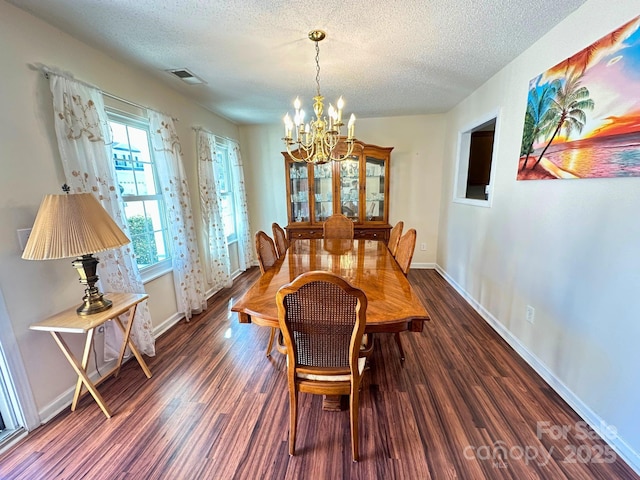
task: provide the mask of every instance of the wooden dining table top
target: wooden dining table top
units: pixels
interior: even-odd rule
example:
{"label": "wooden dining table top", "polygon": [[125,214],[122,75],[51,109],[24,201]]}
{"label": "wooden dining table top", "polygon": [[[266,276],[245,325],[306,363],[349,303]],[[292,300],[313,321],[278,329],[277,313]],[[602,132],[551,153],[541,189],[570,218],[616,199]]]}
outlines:
{"label": "wooden dining table top", "polygon": [[276,302],[276,294],[279,288],[292,281],[302,273],[315,270],[329,271],[341,276],[354,286],[364,291],[368,299],[366,332],[397,332],[407,330],[417,332],[422,331],[424,321],[429,320],[429,315],[395,260],[383,242],[374,240],[310,239],[296,239],[291,244],[283,257],[279,258],[272,268],[265,272],[232,307],[230,311],[237,312],[240,323],[253,323],[264,326],[278,327],[278,312]]}

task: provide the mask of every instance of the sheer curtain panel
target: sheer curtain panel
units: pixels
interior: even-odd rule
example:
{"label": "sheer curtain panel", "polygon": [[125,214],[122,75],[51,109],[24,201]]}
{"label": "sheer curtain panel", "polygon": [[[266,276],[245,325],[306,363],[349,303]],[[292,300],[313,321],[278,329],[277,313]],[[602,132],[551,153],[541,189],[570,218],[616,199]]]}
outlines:
{"label": "sheer curtain panel", "polygon": [[208,285],[214,293],[223,288],[231,286],[231,269],[228,245],[221,214],[221,203],[218,196],[219,186],[216,181],[214,173],[214,165],[218,160],[216,153],[214,134],[198,129],[196,133],[196,137],[198,156],[198,173],[201,211],[205,238],[205,251],[203,256],[205,265],[205,277]]}
{"label": "sheer curtain panel", "polygon": [[[90,192],[94,194],[123,231],[130,237],[128,226],[123,211],[123,205],[116,180],[114,164],[111,160],[111,134],[101,92],[96,88],[59,73],[47,71],[53,96],[54,121],[57,140],[66,180],[73,193]],[[104,252],[99,255],[99,273],[103,292],[146,293],[130,245]],[[140,353],[155,356],[155,344],[152,332],[152,325],[147,303],[143,302],[137,309],[131,336]],[[105,361],[117,358],[122,341],[122,333],[111,321],[105,324]]]}
{"label": "sheer curtain panel", "polygon": [[187,320],[207,307],[204,284],[204,274],[199,256],[188,185],[181,157],[181,148],[172,117],[149,109],[151,140],[157,165],[159,180],[167,212],[171,242],[174,283],[179,312],[184,314]]}
{"label": "sheer curtain panel", "polygon": [[239,256],[239,268],[244,271],[254,264],[255,259],[251,235],[248,218],[248,212],[242,160],[239,145],[234,142],[230,142],[229,153],[235,192],[237,192],[236,200],[237,222],[237,232]]}

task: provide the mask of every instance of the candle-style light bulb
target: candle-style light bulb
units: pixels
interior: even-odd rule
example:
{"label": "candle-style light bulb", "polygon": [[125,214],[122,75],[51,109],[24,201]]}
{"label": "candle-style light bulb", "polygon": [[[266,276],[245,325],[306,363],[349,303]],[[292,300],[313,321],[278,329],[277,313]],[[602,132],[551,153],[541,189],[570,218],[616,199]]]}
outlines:
{"label": "candle-style light bulb", "polygon": [[348,138],[350,139],[354,138],[355,124],[356,116],[352,113],[349,120],[348,125]]}
{"label": "candle-style light bulb", "polygon": [[342,118],[342,110],[344,106],[344,101],[342,96],[340,97],[339,98],[337,104],[337,122],[341,122]]}
{"label": "candle-style light bulb", "polygon": [[287,113],[284,118],[285,132],[285,138],[289,139],[291,138],[292,124],[291,119],[288,113]]}
{"label": "candle-style light bulb", "polygon": [[332,104],[330,104],[328,109],[329,125],[329,130],[332,130],[333,128],[333,123],[336,113],[336,111]]}

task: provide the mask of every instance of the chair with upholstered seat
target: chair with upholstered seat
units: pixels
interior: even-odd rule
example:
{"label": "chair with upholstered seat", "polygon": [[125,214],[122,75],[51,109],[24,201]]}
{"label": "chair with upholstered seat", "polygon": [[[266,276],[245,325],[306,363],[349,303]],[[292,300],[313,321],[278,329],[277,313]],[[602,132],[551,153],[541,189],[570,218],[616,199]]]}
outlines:
{"label": "chair with upholstered seat", "polygon": [[[405,276],[408,275],[415,247],[417,234],[415,229],[409,229],[399,240],[395,258],[395,259]],[[395,339],[400,351],[401,360],[404,361],[405,357],[399,332],[395,332]]]}
{"label": "chair with upholstered seat", "polygon": [[341,214],[334,214],[325,221],[323,225],[323,238],[328,239],[354,239],[354,228],[353,221]]}
{"label": "chair with upholstered seat", "polygon": [[285,253],[289,246],[284,229],[282,229],[278,223],[274,222],[272,226],[273,237],[278,257],[282,257]]}
{"label": "chair with upholstered seat", "polygon": [[[255,239],[256,251],[260,269],[263,275],[275,264],[278,258],[275,245],[272,239],[263,231],[258,231],[255,235]],[[272,349],[273,343],[277,329],[272,327],[266,353],[266,356],[269,357]]]}
{"label": "chair with upholstered seat", "polygon": [[389,239],[387,245],[389,250],[394,258],[396,255],[399,240],[402,235],[403,228],[404,224],[403,221],[399,221],[390,231]]}
{"label": "chair with upholstered seat", "polygon": [[287,352],[287,373],[289,389],[290,411],[289,453],[294,456],[296,436],[298,392],[328,395],[350,395],[350,416],[352,451],[354,461],[358,460],[359,389],[366,360],[361,354],[360,347],[366,324],[367,299],[364,293],[336,274],[324,271],[311,271],[303,274],[279,289],[276,298],[280,326]]}

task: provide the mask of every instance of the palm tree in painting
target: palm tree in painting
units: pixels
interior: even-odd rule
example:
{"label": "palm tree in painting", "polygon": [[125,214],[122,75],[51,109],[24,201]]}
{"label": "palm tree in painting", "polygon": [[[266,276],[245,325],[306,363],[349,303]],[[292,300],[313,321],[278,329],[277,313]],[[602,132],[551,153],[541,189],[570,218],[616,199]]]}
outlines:
{"label": "palm tree in painting", "polygon": [[564,82],[557,91],[549,107],[550,114],[541,129],[541,133],[545,135],[553,132],[549,141],[539,156],[532,169],[538,165],[549,147],[562,128],[567,138],[574,132],[581,132],[586,122],[586,115],[585,110],[592,110],[594,107],[594,102],[589,96],[590,94],[587,88],[581,85],[580,80],[583,74],[578,74],[574,72]]}
{"label": "palm tree in painting", "polygon": [[549,122],[554,113],[549,108],[552,101],[561,86],[561,82],[557,79],[548,84],[544,85],[539,89],[534,87],[529,91],[527,107],[525,115],[525,123],[523,133],[521,156],[527,154],[521,170],[526,168],[529,157],[533,150],[532,146],[536,139],[540,136],[542,128]]}

